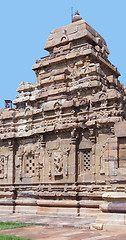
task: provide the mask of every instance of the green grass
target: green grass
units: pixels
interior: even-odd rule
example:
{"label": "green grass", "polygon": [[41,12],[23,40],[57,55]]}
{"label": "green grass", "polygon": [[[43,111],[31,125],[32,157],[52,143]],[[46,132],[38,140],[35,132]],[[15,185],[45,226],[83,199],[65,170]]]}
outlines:
{"label": "green grass", "polygon": [[10,229],[17,228],[25,227],[33,225],[34,224],[27,223],[29,224],[25,223],[11,222],[0,222],[0,230]]}
{"label": "green grass", "polygon": [[[25,223],[11,222],[0,222],[0,230],[11,229],[16,228],[20,228],[30,226],[34,224],[30,223],[32,224],[28,223],[29,224]],[[10,235],[0,235],[0,240],[32,240],[28,238],[27,239],[25,238],[18,237]]]}
{"label": "green grass", "polygon": [[0,240],[32,240],[28,238],[26,239],[27,238],[22,238],[10,235],[0,235]]}

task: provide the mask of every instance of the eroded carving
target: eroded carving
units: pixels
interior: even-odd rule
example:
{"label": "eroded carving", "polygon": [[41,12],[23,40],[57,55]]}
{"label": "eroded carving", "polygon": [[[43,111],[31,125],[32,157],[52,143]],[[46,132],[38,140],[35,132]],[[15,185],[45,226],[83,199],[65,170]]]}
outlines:
{"label": "eroded carving", "polygon": [[0,178],[4,178],[4,156],[1,155],[0,158]]}
{"label": "eroded carving", "polygon": [[63,172],[63,156],[61,152],[61,151],[57,152],[54,152],[54,175],[57,176],[62,176]]}

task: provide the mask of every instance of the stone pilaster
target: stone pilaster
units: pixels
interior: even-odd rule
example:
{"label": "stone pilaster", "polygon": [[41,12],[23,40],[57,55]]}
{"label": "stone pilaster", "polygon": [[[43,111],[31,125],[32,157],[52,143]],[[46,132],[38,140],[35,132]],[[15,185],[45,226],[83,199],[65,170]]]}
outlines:
{"label": "stone pilaster", "polygon": [[19,179],[22,180],[22,169],[23,171],[22,167],[23,161],[23,156],[22,155],[18,155],[19,163],[20,168],[19,171]]}
{"label": "stone pilaster", "polygon": [[15,183],[14,182],[14,156],[15,158],[14,153],[14,141],[13,140],[9,140],[8,143],[9,154],[8,165],[8,182],[11,184]]}
{"label": "stone pilaster", "polygon": [[44,170],[45,162],[45,150],[46,144],[43,139],[42,137],[40,144],[40,167],[41,171],[40,172],[40,177],[43,181],[44,180],[44,176],[45,172],[44,173],[45,169]]}
{"label": "stone pilaster", "polygon": [[50,151],[48,151],[48,163],[49,165],[48,176],[50,180],[52,175],[51,168],[51,162],[52,158],[51,160],[52,152]]}
{"label": "stone pilaster", "polygon": [[39,157],[40,153],[39,152],[35,152],[35,158],[37,165],[36,164],[37,174],[37,178],[40,179],[40,168]]}
{"label": "stone pilaster", "polygon": [[96,141],[95,130],[92,128],[90,128],[89,131],[89,138],[92,143],[92,174],[95,175],[96,173],[96,171],[95,166],[96,168],[95,159],[95,145]]}
{"label": "stone pilaster", "polygon": [[78,134],[76,130],[77,129],[73,129],[73,131],[71,133],[71,155],[72,163],[70,165],[70,171],[71,177],[70,175],[71,180],[76,182],[77,181],[78,171],[77,152],[78,136]]}
{"label": "stone pilaster", "polygon": [[67,178],[68,174],[68,158],[70,149],[68,148],[64,148],[63,151],[63,160],[64,170],[64,174]]}

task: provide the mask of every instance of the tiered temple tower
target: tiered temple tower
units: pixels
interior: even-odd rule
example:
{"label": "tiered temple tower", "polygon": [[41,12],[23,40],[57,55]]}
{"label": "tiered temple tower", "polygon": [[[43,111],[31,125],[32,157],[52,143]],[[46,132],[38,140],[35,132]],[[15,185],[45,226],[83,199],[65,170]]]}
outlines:
{"label": "tiered temple tower", "polygon": [[0,211],[38,213],[45,215],[58,214],[62,215],[85,216],[97,216],[97,223],[104,223],[105,226],[110,224],[111,215],[116,222],[117,216],[122,226],[125,224],[126,198],[126,107],[125,98],[126,100],[126,91],[117,78],[121,75],[108,59],[109,52],[105,40],[76,12],[71,24],[54,30],[50,34],[45,46],[45,50],[49,51],[49,55],[38,60],[33,67],[37,79],[34,84],[28,82],[20,84],[17,90],[19,93],[13,102],[15,109],[9,108],[0,110]]}

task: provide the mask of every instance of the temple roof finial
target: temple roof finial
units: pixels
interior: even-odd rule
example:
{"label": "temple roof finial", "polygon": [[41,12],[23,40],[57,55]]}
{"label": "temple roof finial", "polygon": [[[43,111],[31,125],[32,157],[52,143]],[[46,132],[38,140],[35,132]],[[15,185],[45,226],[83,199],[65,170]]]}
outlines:
{"label": "temple roof finial", "polygon": [[82,18],[76,9],[75,15],[72,17],[72,22],[75,22],[81,20]]}

